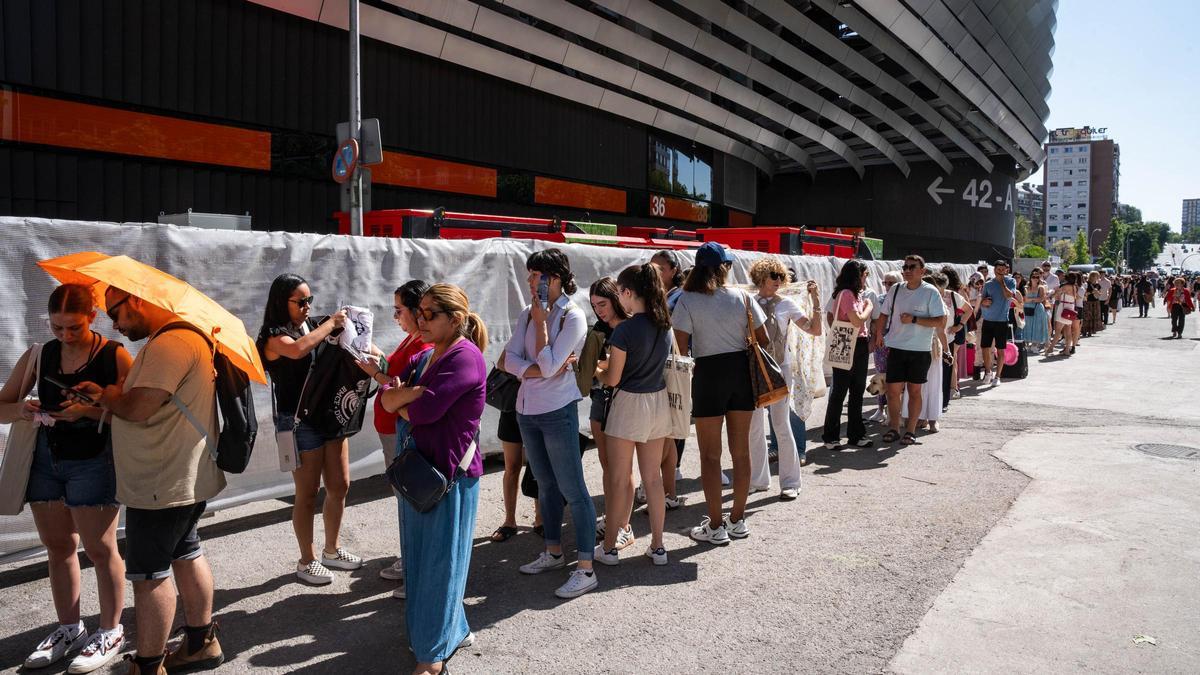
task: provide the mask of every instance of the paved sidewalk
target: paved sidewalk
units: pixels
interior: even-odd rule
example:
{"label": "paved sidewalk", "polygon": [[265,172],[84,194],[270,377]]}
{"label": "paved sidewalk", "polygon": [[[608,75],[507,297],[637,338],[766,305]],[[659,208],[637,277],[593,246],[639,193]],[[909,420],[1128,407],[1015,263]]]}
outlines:
{"label": "paved sidewalk", "polygon": [[[1200,447],[1200,412],[1193,397],[1200,379],[1200,353],[1196,340],[1160,341],[1167,322],[1161,318],[1140,319],[1127,314],[1097,338],[1086,341],[1074,357],[1063,362],[1052,387],[1045,378],[987,393],[990,399],[1014,401],[1026,413],[1012,423],[1027,429],[997,452],[998,457],[1033,479],[1010,511],[974,552],[890,665],[897,672],[1099,672],[1200,673],[1200,461],[1154,457],[1130,449],[1132,444],[1155,443]],[[1135,642],[1136,636],[1148,636],[1158,643]]]}

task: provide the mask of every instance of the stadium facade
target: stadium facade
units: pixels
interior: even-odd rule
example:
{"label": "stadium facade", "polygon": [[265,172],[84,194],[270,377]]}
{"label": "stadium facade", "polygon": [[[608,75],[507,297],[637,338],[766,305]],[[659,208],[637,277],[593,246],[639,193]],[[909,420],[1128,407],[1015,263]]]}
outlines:
{"label": "stadium facade", "polygon": [[[1043,163],[1056,0],[362,0],[362,114],[381,120],[384,162],[371,168],[373,209],[443,207],[453,210],[657,226],[796,225],[858,229],[884,239],[888,257],[917,249],[938,260],[972,260],[1010,253],[1018,183]],[[0,13],[0,214],[124,221],[152,221],[162,212],[250,213],[256,229],[333,232],[341,194],[329,176],[337,124],[348,118],[347,0],[4,0]]]}

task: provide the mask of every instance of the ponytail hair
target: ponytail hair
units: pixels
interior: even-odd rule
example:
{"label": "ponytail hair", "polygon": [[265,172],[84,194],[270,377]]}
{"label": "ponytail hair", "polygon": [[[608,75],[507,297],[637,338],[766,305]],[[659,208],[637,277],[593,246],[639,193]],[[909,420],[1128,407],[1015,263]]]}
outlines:
{"label": "ponytail hair", "polygon": [[618,276],[617,285],[632,292],[644,302],[646,311],[653,324],[657,327],[665,329],[671,327],[671,321],[664,288],[657,270],[654,265],[648,263],[625,268]]}
{"label": "ponytail hair", "polygon": [[80,284],[69,283],[59,286],[51,293],[48,303],[48,314],[60,313],[89,315],[94,311],[95,300],[91,287]]}
{"label": "ponytail hair", "polygon": [[428,297],[444,311],[451,316],[452,320],[460,323],[459,334],[472,342],[482,351],[488,346],[488,335],[486,326],[480,316],[476,313],[471,311],[468,298],[461,288],[451,284],[439,283],[428,288],[424,295]]}

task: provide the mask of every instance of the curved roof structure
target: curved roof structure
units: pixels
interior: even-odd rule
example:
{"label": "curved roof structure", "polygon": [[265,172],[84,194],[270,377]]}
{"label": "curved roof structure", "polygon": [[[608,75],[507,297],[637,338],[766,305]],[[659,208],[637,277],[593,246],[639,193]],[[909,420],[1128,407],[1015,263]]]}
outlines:
{"label": "curved roof structure", "polygon": [[[866,165],[890,164],[907,176],[912,162],[933,162],[950,174],[953,160],[967,158],[986,171],[1010,169],[1021,178],[1043,163],[1056,0],[368,0],[360,8],[363,35],[612,113],[749,161],[767,174],[850,168],[862,176]],[[252,0],[257,3],[345,29],[348,23],[348,0]]]}

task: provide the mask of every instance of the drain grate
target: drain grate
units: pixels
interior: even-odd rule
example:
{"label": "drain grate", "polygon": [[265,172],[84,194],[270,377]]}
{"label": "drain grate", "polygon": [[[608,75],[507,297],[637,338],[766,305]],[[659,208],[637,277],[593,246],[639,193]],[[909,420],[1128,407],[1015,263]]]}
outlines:
{"label": "drain grate", "polygon": [[1169,458],[1200,460],[1200,449],[1187,446],[1166,444],[1148,443],[1131,445],[1132,449],[1142,453],[1158,457]]}

